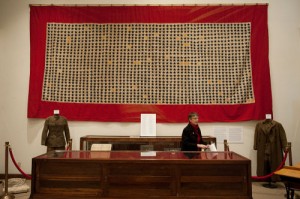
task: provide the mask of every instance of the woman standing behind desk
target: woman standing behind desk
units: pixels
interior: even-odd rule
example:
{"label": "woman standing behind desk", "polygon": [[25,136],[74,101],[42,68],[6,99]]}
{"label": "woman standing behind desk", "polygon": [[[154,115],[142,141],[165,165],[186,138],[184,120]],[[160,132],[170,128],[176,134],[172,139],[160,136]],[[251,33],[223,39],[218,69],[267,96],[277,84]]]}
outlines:
{"label": "woman standing behind desk", "polygon": [[191,112],[190,114],[189,112],[188,118],[189,122],[187,126],[183,129],[182,136],[181,150],[184,151],[197,151],[203,149],[207,149],[208,147],[202,138],[201,131],[198,125],[199,119],[199,117],[197,113],[195,112]]}

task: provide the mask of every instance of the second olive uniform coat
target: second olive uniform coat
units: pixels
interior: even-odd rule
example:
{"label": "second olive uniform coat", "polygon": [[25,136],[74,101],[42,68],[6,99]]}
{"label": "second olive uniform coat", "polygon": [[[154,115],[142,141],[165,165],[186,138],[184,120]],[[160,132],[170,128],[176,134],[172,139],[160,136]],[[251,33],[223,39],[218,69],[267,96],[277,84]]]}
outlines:
{"label": "second olive uniform coat", "polygon": [[[266,175],[276,170],[281,163],[283,159],[283,152],[287,146],[287,140],[284,128],[280,123],[274,120],[265,120],[257,123],[255,130],[254,145],[254,150],[257,150],[257,175],[262,176]],[[277,181],[280,179],[273,175],[272,178],[273,181]],[[269,168],[265,168],[268,166]]]}

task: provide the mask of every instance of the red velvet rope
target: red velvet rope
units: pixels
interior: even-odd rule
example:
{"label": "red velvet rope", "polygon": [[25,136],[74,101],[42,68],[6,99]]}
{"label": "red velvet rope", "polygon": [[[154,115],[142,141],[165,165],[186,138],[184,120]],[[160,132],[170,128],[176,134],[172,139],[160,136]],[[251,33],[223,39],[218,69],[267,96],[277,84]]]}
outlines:
{"label": "red velvet rope", "polygon": [[252,179],[261,180],[269,178],[273,175],[274,175],[274,173],[283,167],[287,158],[288,151],[286,149],[283,160],[276,170],[271,173],[264,176],[252,176]]}
{"label": "red velvet rope", "polygon": [[15,166],[23,176],[27,179],[31,179],[31,176],[22,171],[18,164],[16,162],[14,158],[14,156],[12,152],[11,148],[9,148],[10,158],[11,156],[12,162],[13,162]]}

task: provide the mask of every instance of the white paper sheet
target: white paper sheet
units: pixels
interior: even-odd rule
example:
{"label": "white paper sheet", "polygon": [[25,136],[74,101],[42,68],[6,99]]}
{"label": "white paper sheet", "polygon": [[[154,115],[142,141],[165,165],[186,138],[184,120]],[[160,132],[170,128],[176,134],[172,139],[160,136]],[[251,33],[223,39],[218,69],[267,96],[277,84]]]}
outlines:
{"label": "white paper sheet", "polygon": [[209,150],[212,151],[217,151],[217,149],[214,143],[209,145]]}

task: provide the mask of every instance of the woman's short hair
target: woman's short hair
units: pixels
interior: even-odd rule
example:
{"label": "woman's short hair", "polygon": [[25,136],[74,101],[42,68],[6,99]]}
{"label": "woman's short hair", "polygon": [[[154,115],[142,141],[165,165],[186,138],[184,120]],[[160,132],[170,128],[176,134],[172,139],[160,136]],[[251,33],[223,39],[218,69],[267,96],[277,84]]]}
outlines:
{"label": "woman's short hair", "polygon": [[190,112],[188,116],[188,118],[189,120],[196,116],[198,117],[199,116],[198,113],[194,112]]}

